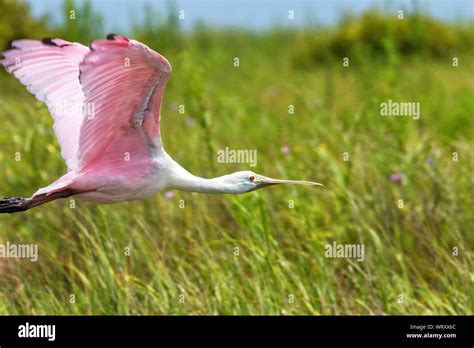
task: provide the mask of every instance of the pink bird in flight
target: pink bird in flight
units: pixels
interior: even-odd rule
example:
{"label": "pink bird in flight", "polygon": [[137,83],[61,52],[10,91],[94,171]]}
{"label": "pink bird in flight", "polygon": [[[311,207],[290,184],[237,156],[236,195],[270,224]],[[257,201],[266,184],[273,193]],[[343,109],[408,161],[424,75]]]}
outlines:
{"label": "pink bird in flight", "polygon": [[54,130],[61,148],[61,154],[65,161],[68,169],[67,173],[48,186],[40,189],[29,198],[15,197],[0,199],[0,213],[13,213],[27,210],[50,201],[75,195],[83,200],[100,203],[110,203],[147,198],[163,190],[176,189],[190,192],[239,194],[276,184],[289,184],[322,185],[315,182],[272,179],[249,171],[241,171],[215,178],[207,179],[192,175],[171,158],[164,150],[160,133],[160,109],[165,88],[171,72],[171,66],[166,58],[143,44],[120,35],[110,34],[107,38],[93,41],[89,47],[59,39],[27,40],[13,41],[11,49],[3,53],[3,58],[0,63],[22,83],[39,100],[45,102],[54,120]]}

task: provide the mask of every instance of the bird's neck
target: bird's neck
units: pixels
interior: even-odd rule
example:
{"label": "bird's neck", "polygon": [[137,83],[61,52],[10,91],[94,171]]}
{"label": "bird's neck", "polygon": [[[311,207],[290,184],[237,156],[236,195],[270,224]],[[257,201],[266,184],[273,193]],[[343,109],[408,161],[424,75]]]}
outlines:
{"label": "bird's neck", "polygon": [[171,188],[189,192],[206,193],[215,194],[238,193],[234,187],[225,182],[224,176],[213,178],[203,178],[187,173],[189,175],[182,175],[174,177],[172,183]]}
{"label": "bird's neck", "polygon": [[175,164],[172,169],[172,175],[170,175],[167,188],[172,189],[176,189],[189,192],[217,194],[234,193],[239,193],[234,186],[229,184],[225,179],[226,176],[222,176],[214,178],[201,178],[190,173],[175,162]]}

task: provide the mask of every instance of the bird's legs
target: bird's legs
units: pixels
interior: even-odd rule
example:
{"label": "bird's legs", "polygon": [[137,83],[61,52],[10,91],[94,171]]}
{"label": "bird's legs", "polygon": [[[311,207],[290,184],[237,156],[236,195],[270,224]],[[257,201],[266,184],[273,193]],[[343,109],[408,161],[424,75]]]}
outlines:
{"label": "bird's legs", "polygon": [[14,213],[24,211],[56,199],[62,198],[66,198],[72,195],[79,193],[80,191],[68,188],[67,189],[49,194],[50,195],[44,194],[40,195],[29,198],[17,197],[12,197],[0,199],[0,213]]}

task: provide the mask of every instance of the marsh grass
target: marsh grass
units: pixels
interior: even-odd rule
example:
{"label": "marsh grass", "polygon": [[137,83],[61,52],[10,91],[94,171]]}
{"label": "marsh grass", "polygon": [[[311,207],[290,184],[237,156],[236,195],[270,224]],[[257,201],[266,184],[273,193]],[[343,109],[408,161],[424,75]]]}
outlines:
{"label": "marsh grass", "polygon": [[[339,58],[303,69],[294,61],[292,47],[265,46],[260,49],[244,35],[235,50],[219,48],[219,36],[210,32],[197,43],[207,44],[206,50],[193,46],[169,54],[157,47],[171,61],[174,71],[165,95],[161,125],[164,145],[173,158],[196,175],[216,176],[237,170],[251,169],[268,176],[320,181],[326,188],[275,187],[240,196],[210,196],[179,192],[169,199],[163,193],[147,200],[113,205],[95,205],[78,201],[72,210],[70,200],[57,201],[22,214],[0,215],[0,242],[39,244],[39,262],[0,258],[0,314],[360,314],[473,314],[473,290],[472,137],[474,104],[473,55],[461,55],[461,66],[453,68],[450,58],[426,59],[411,55],[382,62],[369,58],[344,68]],[[47,108],[29,95],[19,83],[2,72],[0,87],[0,115],[2,122],[0,142],[0,189],[3,196],[29,196],[38,188],[46,185],[65,172]],[[258,150],[258,167],[217,163],[216,151],[226,147]],[[387,100],[421,102],[421,118],[379,116],[379,104]],[[325,245],[333,243],[362,243],[365,247],[365,260],[326,258]],[[392,173],[402,173],[404,181],[401,185],[389,179]],[[240,67],[233,67],[233,57],[240,57]],[[178,113],[178,105],[185,105],[185,115]],[[288,114],[289,104],[295,105],[295,114]],[[16,152],[21,153],[21,161],[15,161]],[[281,152],[288,145],[289,153]]]}

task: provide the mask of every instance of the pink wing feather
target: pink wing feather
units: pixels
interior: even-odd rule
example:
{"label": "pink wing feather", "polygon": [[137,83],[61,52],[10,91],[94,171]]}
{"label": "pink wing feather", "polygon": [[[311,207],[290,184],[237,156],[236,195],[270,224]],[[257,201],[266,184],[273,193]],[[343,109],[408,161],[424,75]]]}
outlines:
{"label": "pink wing feather", "polygon": [[[82,125],[79,142],[78,162],[81,173],[93,169],[99,172],[101,167],[109,172],[114,169],[123,176],[134,175],[141,170],[146,160],[150,160],[149,147],[162,147],[159,131],[159,122],[162,97],[171,71],[171,66],[165,58],[138,41],[128,39],[122,36],[110,34],[106,40],[96,40],[91,43],[91,52],[87,54],[80,66],[80,79],[86,99],[86,104],[95,105],[95,117],[85,117]],[[123,162],[127,154],[132,158],[128,163]]]}
{"label": "pink wing feather", "polygon": [[85,98],[79,80],[79,65],[85,55],[89,52],[89,48],[77,43],[73,43],[58,39],[44,39],[43,41],[27,40],[17,40],[12,43],[13,49],[2,53],[4,57],[0,62],[7,70],[20,80],[23,85],[41,101],[45,102],[54,120],[54,129],[61,148],[61,154],[70,170],[76,169],[78,163],[77,157],[80,127],[83,121],[82,109]]}
{"label": "pink wing feather", "polygon": [[[152,163],[151,151],[162,147],[159,127],[160,111],[163,94],[171,71],[171,66],[165,58],[138,41],[128,39],[122,36],[110,34],[105,40],[92,41],[90,48],[58,39],[46,39],[41,42],[30,40],[20,40],[13,42],[13,49],[3,53],[4,58],[1,62],[9,72],[14,74],[38,99],[46,103],[55,121],[54,128],[70,172],[65,175],[49,186],[39,190],[35,195],[47,194],[70,187],[86,191],[92,191],[114,180],[130,183],[148,173]],[[74,104],[82,107],[67,113],[57,106],[63,104]]]}

